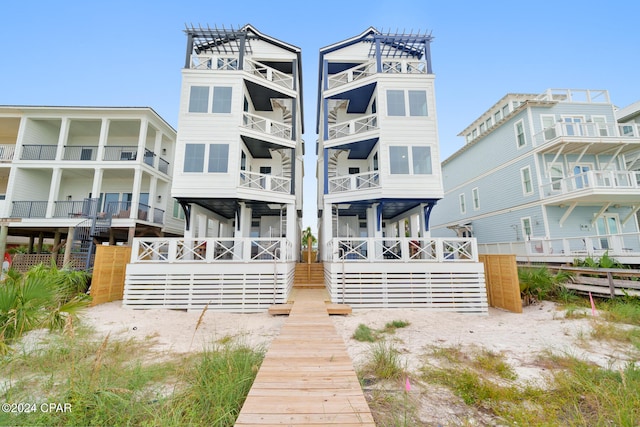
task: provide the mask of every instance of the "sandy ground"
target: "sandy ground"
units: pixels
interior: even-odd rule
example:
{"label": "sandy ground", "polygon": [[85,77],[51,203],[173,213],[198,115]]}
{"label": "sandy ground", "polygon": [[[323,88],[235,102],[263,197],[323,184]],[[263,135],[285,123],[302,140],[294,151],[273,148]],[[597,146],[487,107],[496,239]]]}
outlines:
{"label": "sandy ground", "polygon": [[[522,315],[493,309],[486,315],[450,313],[434,313],[418,309],[356,310],[350,316],[332,316],[338,333],[342,336],[356,367],[363,363],[372,344],[355,341],[350,337],[359,324],[364,324],[373,329],[382,329],[386,323],[395,320],[403,320],[410,323],[409,327],[399,329],[389,338],[400,352],[409,372],[415,372],[423,361],[423,355],[432,346],[455,347],[479,346],[504,355],[522,379],[538,378],[540,368],[535,366],[535,356],[546,350],[570,355],[594,362],[603,367],[619,367],[628,361],[629,348],[622,349],[591,339],[590,334],[594,320],[589,310],[587,318],[569,319],[550,301],[526,307]],[[83,320],[102,334],[110,333],[112,338],[155,338],[156,350],[182,353],[201,350],[205,345],[233,337],[237,341],[253,347],[268,346],[286,320],[286,316],[271,316],[266,313],[252,314],[223,313],[210,310],[205,311],[200,327],[195,328],[202,313],[173,310],[134,310],[123,308],[118,301],[90,308],[83,316]]]}

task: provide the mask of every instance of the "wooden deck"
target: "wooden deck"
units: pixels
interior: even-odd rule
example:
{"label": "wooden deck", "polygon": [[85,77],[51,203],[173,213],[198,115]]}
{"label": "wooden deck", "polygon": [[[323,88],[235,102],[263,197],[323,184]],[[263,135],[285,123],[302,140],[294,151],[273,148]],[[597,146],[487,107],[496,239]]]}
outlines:
{"label": "wooden deck", "polygon": [[357,378],[345,345],[330,319],[325,301],[327,294],[325,289],[296,289],[289,317],[283,326],[280,335],[273,340],[237,420],[235,426],[324,426],[337,425],[346,427],[353,426],[375,426],[371,413]]}

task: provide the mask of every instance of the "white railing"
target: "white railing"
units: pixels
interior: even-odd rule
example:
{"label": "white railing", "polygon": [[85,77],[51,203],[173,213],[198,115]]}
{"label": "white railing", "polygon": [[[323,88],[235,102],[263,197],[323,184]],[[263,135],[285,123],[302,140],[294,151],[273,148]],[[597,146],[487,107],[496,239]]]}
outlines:
{"label": "white railing", "polygon": [[0,144],[0,162],[12,161],[15,153],[15,144]]}
{"label": "white railing", "polygon": [[621,125],[610,123],[568,123],[560,122],[534,135],[534,141],[536,145],[541,145],[561,137],[577,137],[606,139],[625,137],[640,137],[640,130],[637,125],[630,124],[626,125]]}
{"label": "white railing", "polygon": [[377,188],[380,187],[379,176],[379,172],[377,171],[363,173],[339,176],[329,178],[329,193],[333,193],[373,188]]}
{"label": "white railing", "polygon": [[292,126],[284,123],[279,122],[249,113],[243,113],[243,122],[242,127],[254,130],[281,138],[290,140],[292,133]]}
{"label": "white railing", "polygon": [[377,122],[377,115],[374,114],[356,119],[330,125],[328,129],[328,140],[334,139],[378,129]]}
{"label": "white railing", "polygon": [[541,193],[543,197],[549,197],[559,195],[567,194],[588,189],[640,189],[640,172],[636,171],[588,171],[583,173],[574,175],[564,178],[555,180],[551,183],[547,183],[541,186]]}
{"label": "white railing", "polygon": [[418,74],[427,74],[427,65],[425,61],[409,60],[386,60],[382,62],[382,72],[384,73],[397,74],[395,73]]}
{"label": "white railing", "polygon": [[137,238],[133,240],[131,263],[176,263],[185,262],[189,263],[198,262],[206,263],[221,262],[277,261],[284,262],[294,260],[292,243],[285,238]]}
{"label": "white railing", "polygon": [[289,89],[293,89],[294,85],[293,76],[282,72],[255,61],[246,58],[245,63],[245,70],[252,74]]}
{"label": "white railing", "polygon": [[472,238],[333,238],[327,245],[327,252],[333,262],[343,261],[348,262],[354,261],[369,262],[478,262],[478,254],[476,240]]}
{"label": "white railing", "polygon": [[201,54],[203,55],[191,55],[191,62],[190,69],[209,70],[238,70],[239,61],[237,57],[229,56],[224,56]]}
{"label": "white railing", "polygon": [[578,258],[603,256],[604,252],[613,257],[624,257],[633,256],[640,257],[640,233],[626,233],[620,234],[566,238],[544,239],[532,238],[527,241],[478,244],[479,253],[512,253],[518,256],[552,256]]}
{"label": "white railing", "polygon": [[266,174],[244,171],[240,171],[240,187],[247,188],[270,191],[281,193],[290,193],[291,185],[291,178],[277,176]]}
{"label": "white railing", "polygon": [[375,62],[366,62],[366,63],[356,66],[336,74],[328,75],[328,88],[331,89],[350,83],[374,74],[376,73]]}
{"label": "white railing", "polygon": [[608,91],[606,90],[567,89],[549,89],[536,97],[536,100],[565,102],[588,103],[610,103]]}

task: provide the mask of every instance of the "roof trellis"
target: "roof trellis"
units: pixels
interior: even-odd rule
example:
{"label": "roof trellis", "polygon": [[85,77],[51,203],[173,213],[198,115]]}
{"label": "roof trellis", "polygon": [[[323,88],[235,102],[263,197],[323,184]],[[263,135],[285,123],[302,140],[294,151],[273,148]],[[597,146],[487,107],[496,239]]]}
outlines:
{"label": "roof trellis", "polygon": [[191,27],[186,26],[185,33],[193,39],[193,48],[197,53],[214,51],[220,54],[237,54],[241,52],[244,45],[244,53],[252,54],[252,50],[250,40],[259,37],[251,32],[246,26],[239,29],[222,27],[222,28],[198,25],[197,27],[191,24]]}
{"label": "roof trellis", "polygon": [[422,59],[427,53],[429,44],[434,39],[430,32],[425,32],[421,34],[419,30],[414,34],[412,29],[409,33],[404,32],[400,33],[396,31],[395,33],[389,32],[385,33],[381,32],[372,35],[372,44],[369,52],[369,56],[374,57],[376,54],[376,46],[379,46],[381,56],[386,57],[412,57]]}

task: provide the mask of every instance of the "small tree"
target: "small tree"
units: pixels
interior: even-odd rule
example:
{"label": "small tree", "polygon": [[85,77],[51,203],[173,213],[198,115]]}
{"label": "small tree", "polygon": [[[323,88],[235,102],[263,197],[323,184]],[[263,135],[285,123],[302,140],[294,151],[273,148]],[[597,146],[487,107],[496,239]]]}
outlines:
{"label": "small tree", "polygon": [[308,249],[309,239],[311,240],[311,246],[313,246],[317,241],[316,237],[313,235],[310,225],[309,227],[308,227],[302,232],[301,243],[303,248]]}

